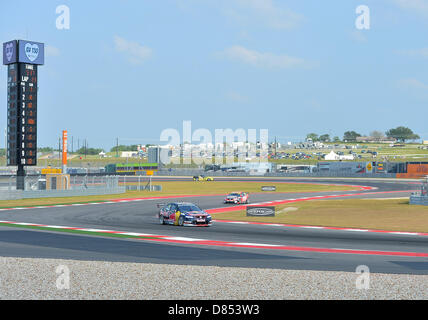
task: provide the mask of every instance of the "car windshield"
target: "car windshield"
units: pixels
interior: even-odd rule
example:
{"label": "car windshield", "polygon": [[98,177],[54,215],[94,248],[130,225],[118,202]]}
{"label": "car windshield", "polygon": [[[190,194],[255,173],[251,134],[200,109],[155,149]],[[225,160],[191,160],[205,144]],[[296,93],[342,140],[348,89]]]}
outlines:
{"label": "car windshield", "polygon": [[198,206],[194,205],[181,205],[179,208],[181,212],[185,212],[198,211],[202,211]]}
{"label": "car windshield", "polygon": [[232,193],[230,194],[228,195],[230,196],[239,196],[239,193]]}

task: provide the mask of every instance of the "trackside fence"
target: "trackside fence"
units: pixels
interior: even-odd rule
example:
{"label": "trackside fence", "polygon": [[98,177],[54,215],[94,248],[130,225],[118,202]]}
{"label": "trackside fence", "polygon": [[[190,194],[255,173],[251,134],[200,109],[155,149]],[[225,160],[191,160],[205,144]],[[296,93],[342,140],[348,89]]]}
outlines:
{"label": "trackside fence", "polygon": [[362,173],[340,172],[336,171],[304,173],[304,172],[299,173],[295,172],[291,173],[277,172],[264,173],[250,172],[235,172],[215,171],[211,171],[184,169],[173,169],[171,170],[160,170],[154,174],[156,175],[163,176],[196,176],[201,175],[217,177],[240,177],[245,176],[252,177],[250,176],[269,177],[326,177],[349,178],[396,178],[396,173]]}
{"label": "trackside fence", "polygon": [[125,186],[119,185],[119,176],[75,176],[70,178],[70,188],[66,190],[45,190],[46,184],[42,177],[43,176],[27,176],[24,183],[25,190],[16,190],[16,177],[9,177],[0,179],[0,200],[13,200],[31,198],[58,197],[86,196],[112,194],[118,194],[126,192]]}

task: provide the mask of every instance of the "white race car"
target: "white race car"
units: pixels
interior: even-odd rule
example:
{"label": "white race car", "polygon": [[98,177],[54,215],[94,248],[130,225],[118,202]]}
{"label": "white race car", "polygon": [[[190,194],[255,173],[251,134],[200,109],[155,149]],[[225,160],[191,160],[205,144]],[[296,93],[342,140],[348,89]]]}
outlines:
{"label": "white race car", "polygon": [[232,192],[225,197],[224,201],[225,205],[226,203],[243,204],[248,204],[249,202],[249,194],[245,192]]}

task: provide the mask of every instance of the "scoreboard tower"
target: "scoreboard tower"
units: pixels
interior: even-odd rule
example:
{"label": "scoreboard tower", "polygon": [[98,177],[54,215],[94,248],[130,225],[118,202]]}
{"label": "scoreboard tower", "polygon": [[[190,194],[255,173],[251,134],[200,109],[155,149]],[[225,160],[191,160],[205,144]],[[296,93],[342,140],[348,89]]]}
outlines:
{"label": "scoreboard tower", "polygon": [[17,166],[17,181],[16,186],[17,190],[24,190],[25,166],[37,166],[37,103],[38,81],[38,65],[44,65],[44,44],[36,42],[20,40],[13,40],[3,44],[3,64],[8,66],[7,77],[7,156],[7,166]]}

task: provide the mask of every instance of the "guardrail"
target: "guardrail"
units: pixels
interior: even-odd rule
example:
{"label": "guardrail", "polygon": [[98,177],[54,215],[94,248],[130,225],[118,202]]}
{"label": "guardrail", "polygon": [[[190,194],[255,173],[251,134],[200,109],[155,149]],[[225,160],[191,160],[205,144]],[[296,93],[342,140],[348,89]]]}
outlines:
{"label": "guardrail", "polygon": [[39,184],[41,176],[30,176],[25,178],[24,187],[25,185],[25,190],[16,190],[16,184],[15,177],[10,177],[0,180],[0,200],[14,200],[30,198],[57,197],[89,196],[92,195],[117,194],[126,192],[126,186],[119,186],[119,177],[108,177],[104,176],[96,177],[74,177],[70,179],[70,188],[66,190],[40,190],[40,184]]}
{"label": "guardrail", "polygon": [[201,175],[217,177],[225,176],[223,177],[245,176],[252,177],[250,176],[258,177],[256,176],[265,177],[326,177],[349,178],[396,178],[396,173],[360,173],[338,172],[323,172],[301,173],[290,173],[278,172],[262,173],[236,172],[225,172],[221,171],[211,172],[207,172],[203,170],[161,170],[157,172],[156,171],[155,175],[166,176],[196,176]]}
{"label": "guardrail", "polygon": [[[287,173],[281,172],[259,173],[239,172],[209,171],[197,170],[175,169],[171,171],[167,170],[160,170],[154,173],[155,176],[195,176],[199,175],[212,176],[223,176],[227,177],[242,176],[254,176],[277,177],[326,177],[359,178],[396,178],[398,174],[394,173],[356,173],[332,171],[326,172],[314,172],[310,173],[300,172],[292,172]],[[87,174],[71,174],[72,179],[82,178],[86,177],[89,181],[89,178],[119,176],[128,176],[129,173],[118,174],[106,173],[91,173]],[[0,179],[12,179],[14,182],[15,175],[1,175]],[[38,177],[41,175],[27,175],[27,177]],[[142,177],[146,177],[145,175],[141,175]]]}
{"label": "guardrail", "polygon": [[144,186],[140,185],[141,186],[135,185],[127,185],[126,188],[127,191],[162,191],[162,186],[160,185],[153,185],[149,186],[145,185]]}
{"label": "guardrail", "polygon": [[58,190],[36,190],[32,191],[14,190],[8,191],[10,190],[0,192],[0,200],[14,200],[34,198],[61,197],[87,196],[97,195],[114,194],[126,193],[126,188],[124,187],[107,188],[103,187],[89,187],[86,189]]}

